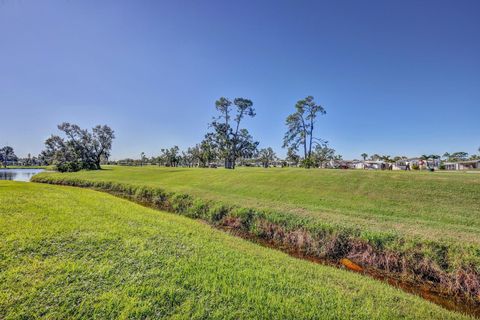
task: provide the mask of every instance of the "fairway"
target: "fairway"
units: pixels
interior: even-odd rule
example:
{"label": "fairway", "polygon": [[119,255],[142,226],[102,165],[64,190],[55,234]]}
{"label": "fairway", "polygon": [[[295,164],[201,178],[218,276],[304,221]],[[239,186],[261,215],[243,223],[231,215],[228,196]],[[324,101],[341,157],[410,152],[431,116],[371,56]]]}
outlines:
{"label": "fairway", "polygon": [[0,319],[29,318],[149,318],[202,319],[206,318],[239,319],[261,318],[266,319],[304,318],[333,319],[459,319],[463,317],[373,280],[348,272],[295,259],[283,254],[225,234],[197,221],[143,207],[107,194],[78,188],[0,181]]}
{"label": "fairway", "polygon": [[389,172],[326,170],[241,168],[236,170],[185,168],[146,167],[109,167],[100,171],[85,171],[74,173],[42,173],[33,177],[33,181],[92,188],[108,192],[160,209],[203,220],[214,226],[236,230],[244,235],[268,242],[280,249],[334,262],[347,258],[363,267],[378,270],[393,278],[412,283],[419,287],[433,284],[437,290],[452,297],[459,296],[474,309],[478,309],[480,294],[480,175],[463,173]]}
{"label": "fairway", "polygon": [[289,213],[314,219],[333,225],[352,226],[374,231],[383,232],[389,231],[431,240],[441,239],[466,242],[480,245],[480,174],[435,172],[396,172],[353,170],[307,170],[296,168],[239,168],[235,170],[186,168],[168,168],[152,166],[138,167],[120,167],[112,166],[100,171],[87,171],[65,174],[48,174],[54,179],[85,179],[91,181],[108,181],[124,183],[131,185],[157,187],[170,191],[190,194],[208,199],[217,200],[246,207],[251,207]]}

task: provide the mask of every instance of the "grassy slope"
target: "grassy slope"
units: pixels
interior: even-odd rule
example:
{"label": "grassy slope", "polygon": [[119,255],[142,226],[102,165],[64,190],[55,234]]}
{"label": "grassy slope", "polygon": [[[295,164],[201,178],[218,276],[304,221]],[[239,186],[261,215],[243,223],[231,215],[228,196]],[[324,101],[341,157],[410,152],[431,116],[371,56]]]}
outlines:
{"label": "grassy slope", "polygon": [[314,217],[329,223],[359,227],[366,230],[381,231],[393,230],[402,234],[434,240],[443,239],[466,242],[480,245],[480,174],[470,173],[377,172],[357,170],[344,171],[340,170],[324,170],[240,168],[234,171],[207,169],[170,168],[148,167],[111,167],[99,172],[82,172],[59,176],[99,181],[106,180],[144,186],[156,186],[171,191],[180,191],[205,198],[224,201],[229,203],[258,208],[269,208],[279,211]]}
{"label": "grassy slope", "polygon": [[332,319],[361,318],[458,319],[462,317],[380,283],[352,273],[295,259],[281,253],[261,247],[212,229],[208,226],[186,218],[152,210],[100,192],[68,187],[0,181],[0,319],[27,317],[70,318],[154,317],[167,316],[175,318],[318,318]]}

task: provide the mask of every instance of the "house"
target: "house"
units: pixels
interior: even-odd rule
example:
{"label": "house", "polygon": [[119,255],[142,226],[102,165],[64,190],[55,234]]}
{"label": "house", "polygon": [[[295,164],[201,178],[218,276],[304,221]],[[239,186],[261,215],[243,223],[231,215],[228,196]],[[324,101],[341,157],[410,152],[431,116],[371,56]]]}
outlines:
{"label": "house", "polygon": [[435,169],[439,169],[441,163],[440,159],[425,160],[420,158],[409,158],[407,159],[402,159],[398,161],[396,161],[393,169],[396,170],[406,170],[407,164],[408,163],[409,164],[411,169],[413,169],[413,167],[418,167],[418,169],[423,170],[431,168]]}
{"label": "house", "polygon": [[354,161],[349,161],[349,167],[353,169],[360,169],[381,170],[385,170],[389,168],[389,164],[387,162],[379,160],[367,160],[363,161],[357,160],[352,160]]}
{"label": "house", "polygon": [[365,165],[364,161],[355,161],[353,164],[353,168],[356,169],[365,169]]}
{"label": "house", "polygon": [[364,169],[380,170],[384,170],[388,168],[388,164],[384,161],[378,160],[370,160],[368,161],[364,161]]}
{"label": "house", "polygon": [[445,169],[446,170],[471,170],[480,169],[480,159],[476,159],[478,160],[473,160],[454,162],[448,162],[444,163]]}
{"label": "house", "polygon": [[337,169],[357,169],[357,164],[361,161],[355,160],[349,160],[337,159],[333,159],[331,160],[323,163],[320,167],[324,168]]}

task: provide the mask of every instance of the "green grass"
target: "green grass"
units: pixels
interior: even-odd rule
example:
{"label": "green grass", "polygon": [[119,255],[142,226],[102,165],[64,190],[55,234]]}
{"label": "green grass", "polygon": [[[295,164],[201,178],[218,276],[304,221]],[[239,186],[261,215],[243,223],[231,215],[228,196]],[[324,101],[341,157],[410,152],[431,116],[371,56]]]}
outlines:
{"label": "green grass", "polygon": [[[53,170],[54,168],[54,166],[38,166],[34,165],[30,166],[14,166],[10,165],[5,168],[7,169],[40,169]],[[0,168],[3,169],[3,167]]]}
{"label": "green grass", "polygon": [[[349,272],[306,262],[225,234],[197,221],[147,208],[107,194],[84,189],[38,184],[0,181],[0,319],[29,318],[63,319],[68,318],[154,318],[165,317],[179,319],[197,318],[266,319],[316,318],[327,319],[462,319],[460,314],[451,312],[374,280]],[[98,174],[114,173],[121,176],[127,174],[128,170],[120,169]],[[169,171],[151,169],[159,175]]]}
{"label": "green grass", "polygon": [[477,173],[379,172],[356,170],[325,170],[241,168],[236,170],[146,167],[109,167],[104,170],[64,174],[56,173],[43,173],[33,177],[32,181],[87,187],[105,191],[162,209],[195,218],[200,218],[214,225],[233,227],[252,236],[274,242],[277,246],[321,258],[338,259],[346,257],[365,267],[379,269],[392,275],[420,283],[431,282],[453,295],[461,295],[478,303],[480,298],[480,177]]}
{"label": "green grass", "polygon": [[325,170],[240,168],[233,171],[216,169],[163,168],[150,166],[148,167],[108,167],[101,171],[86,171],[69,174],[52,174],[61,179],[86,179],[90,181],[110,181],[139,186],[159,187],[169,191],[186,193],[206,199],[217,200],[246,207],[251,207],[291,213],[336,225],[354,226],[366,230],[383,232],[388,231],[431,240],[445,239],[480,245],[480,174],[471,173],[389,172],[380,172],[357,170]]}

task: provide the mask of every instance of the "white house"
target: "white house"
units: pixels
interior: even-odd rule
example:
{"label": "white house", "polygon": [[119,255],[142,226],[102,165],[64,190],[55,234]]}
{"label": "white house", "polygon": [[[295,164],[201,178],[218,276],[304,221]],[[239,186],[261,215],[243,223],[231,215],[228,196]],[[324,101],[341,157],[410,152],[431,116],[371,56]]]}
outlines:
{"label": "white house", "polygon": [[447,170],[469,170],[480,169],[480,159],[478,160],[473,160],[454,162],[448,162],[444,163],[446,171]]}
{"label": "white house", "polygon": [[379,170],[383,170],[388,169],[388,165],[385,161],[377,160],[368,160],[362,162],[363,168],[359,165],[360,168],[364,169]]}
{"label": "white house", "polygon": [[414,166],[418,166],[418,168],[422,170],[430,168],[439,169],[441,163],[440,159],[425,160],[420,158],[410,158],[408,159],[403,159],[395,162],[394,169],[395,170],[405,170],[408,163],[410,166],[410,170]]}

